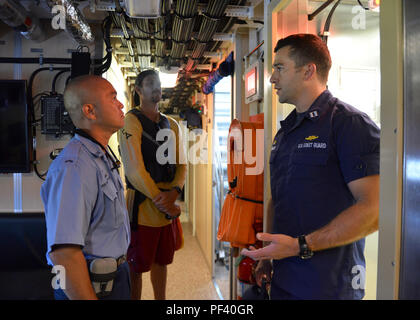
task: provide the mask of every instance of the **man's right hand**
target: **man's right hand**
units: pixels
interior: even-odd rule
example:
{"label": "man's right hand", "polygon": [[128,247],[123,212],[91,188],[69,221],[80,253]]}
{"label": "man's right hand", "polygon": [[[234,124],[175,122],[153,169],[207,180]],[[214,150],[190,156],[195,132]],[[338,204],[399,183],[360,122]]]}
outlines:
{"label": "man's right hand", "polygon": [[178,216],[181,212],[180,207],[177,205],[175,203],[178,194],[175,189],[170,191],[163,191],[161,192],[154,198],[152,200],[155,205],[159,210],[172,216]]}

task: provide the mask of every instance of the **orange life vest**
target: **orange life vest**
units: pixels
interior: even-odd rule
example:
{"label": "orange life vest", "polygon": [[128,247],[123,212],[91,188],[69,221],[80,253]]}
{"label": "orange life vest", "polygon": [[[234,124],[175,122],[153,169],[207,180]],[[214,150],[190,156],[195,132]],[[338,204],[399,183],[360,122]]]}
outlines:
{"label": "orange life vest", "polygon": [[232,121],[229,131],[228,150],[229,159],[228,160],[227,171],[229,183],[229,192],[225,199],[222,209],[217,236],[218,240],[230,242],[232,247],[245,247],[256,242],[255,234],[262,231],[263,211],[263,186],[264,146],[263,123],[241,122],[236,119]]}

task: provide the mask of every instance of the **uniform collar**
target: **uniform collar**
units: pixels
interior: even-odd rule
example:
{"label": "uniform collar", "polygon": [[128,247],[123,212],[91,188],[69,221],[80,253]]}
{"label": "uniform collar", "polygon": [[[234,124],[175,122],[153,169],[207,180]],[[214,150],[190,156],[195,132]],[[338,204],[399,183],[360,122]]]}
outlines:
{"label": "uniform collar", "polygon": [[298,126],[302,122],[305,117],[313,122],[318,120],[321,116],[327,109],[326,105],[331,98],[332,98],[332,94],[328,90],[324,90],[315,100],[306,112],[302,120],[297,125],[296,122],[297,113],[295,108],[286,119],[280,122],[282,128],[284,128],[287,132]]}
{"label": "uniform collar", "polygon": [[317,121],[323,113],[325,113],[327,109],[326,105],[327,105],[329,101],[332,97],[332,95],[329,90],[326,89],[317,97],[310,107],[306,112],[305,117],[313,121]]}
{"label": "uniform collar", "polygon": [[104,156],[104,152],[103,152],[101,147],[97,144],[90,140],[76,133],[74,137],[82,143],[90,153],[97,157],[101,157]]}

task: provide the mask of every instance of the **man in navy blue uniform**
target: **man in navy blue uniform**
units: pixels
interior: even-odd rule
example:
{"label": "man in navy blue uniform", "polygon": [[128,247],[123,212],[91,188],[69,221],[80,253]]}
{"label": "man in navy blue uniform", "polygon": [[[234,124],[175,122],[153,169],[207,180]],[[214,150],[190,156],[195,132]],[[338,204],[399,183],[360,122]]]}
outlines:
{"label": "man in navy blue uniform", "polygon": [[241,253],[261,261],[258,269],[264,269],[272,258],[271,299],[362,299],[364,295],[364,284],[359,281],[365,277],[359,273],[365,271],[364,247],[365,237],[378,229],[379,203],[379,158],[380,130],[366,114],[332,96],[326,87],[331,60],[328,48],[319,37],[309,34],[297,34],[279,40],[274,51],[273,71],[270,81],[274,86],[280,102],[293,104],[297,107],[281,124],[273,142],[270,160],[271,201],[268,206],[269,227],[266,233],[257,234],[257,238],[269,244],[261,249],[244,249]]}

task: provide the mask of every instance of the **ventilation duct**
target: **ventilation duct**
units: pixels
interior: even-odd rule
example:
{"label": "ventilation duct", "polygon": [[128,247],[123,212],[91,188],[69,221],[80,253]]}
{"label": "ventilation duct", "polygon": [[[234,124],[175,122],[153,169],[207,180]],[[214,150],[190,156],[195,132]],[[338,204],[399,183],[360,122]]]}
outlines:
{"label": "ventilation duct", "polygon": [[234,66],[233,53],[232,51],[227,58],[220,64],[218,69],[210,74],[207,81],[205,83],[202,88],[203,93],[206,94],[213,92],[215,86],[222,78],[233,74],[234,70]]}
{"label": "ventilation duct", "polygon": [[56,5],[62,6],[64,10],[65,16],[65,22],[66,30],[79,44],[83,45],[90,44],[94,42],[94,38],[93,34],[89,25],[85,20],[79,9],[75,6],[71,0],[55,0],[50,2],[49,6],[53,7]]}
{"label": "ventilation duct", "polygon": [[20,31],[23,36],[30,40],[41,41],[45,39],[45,35],[40,27],[39,22],[37,18],[29,15],[25,8],[18,2],[14,0],[0,0],[0,19],[8,25],[18,31]]}

